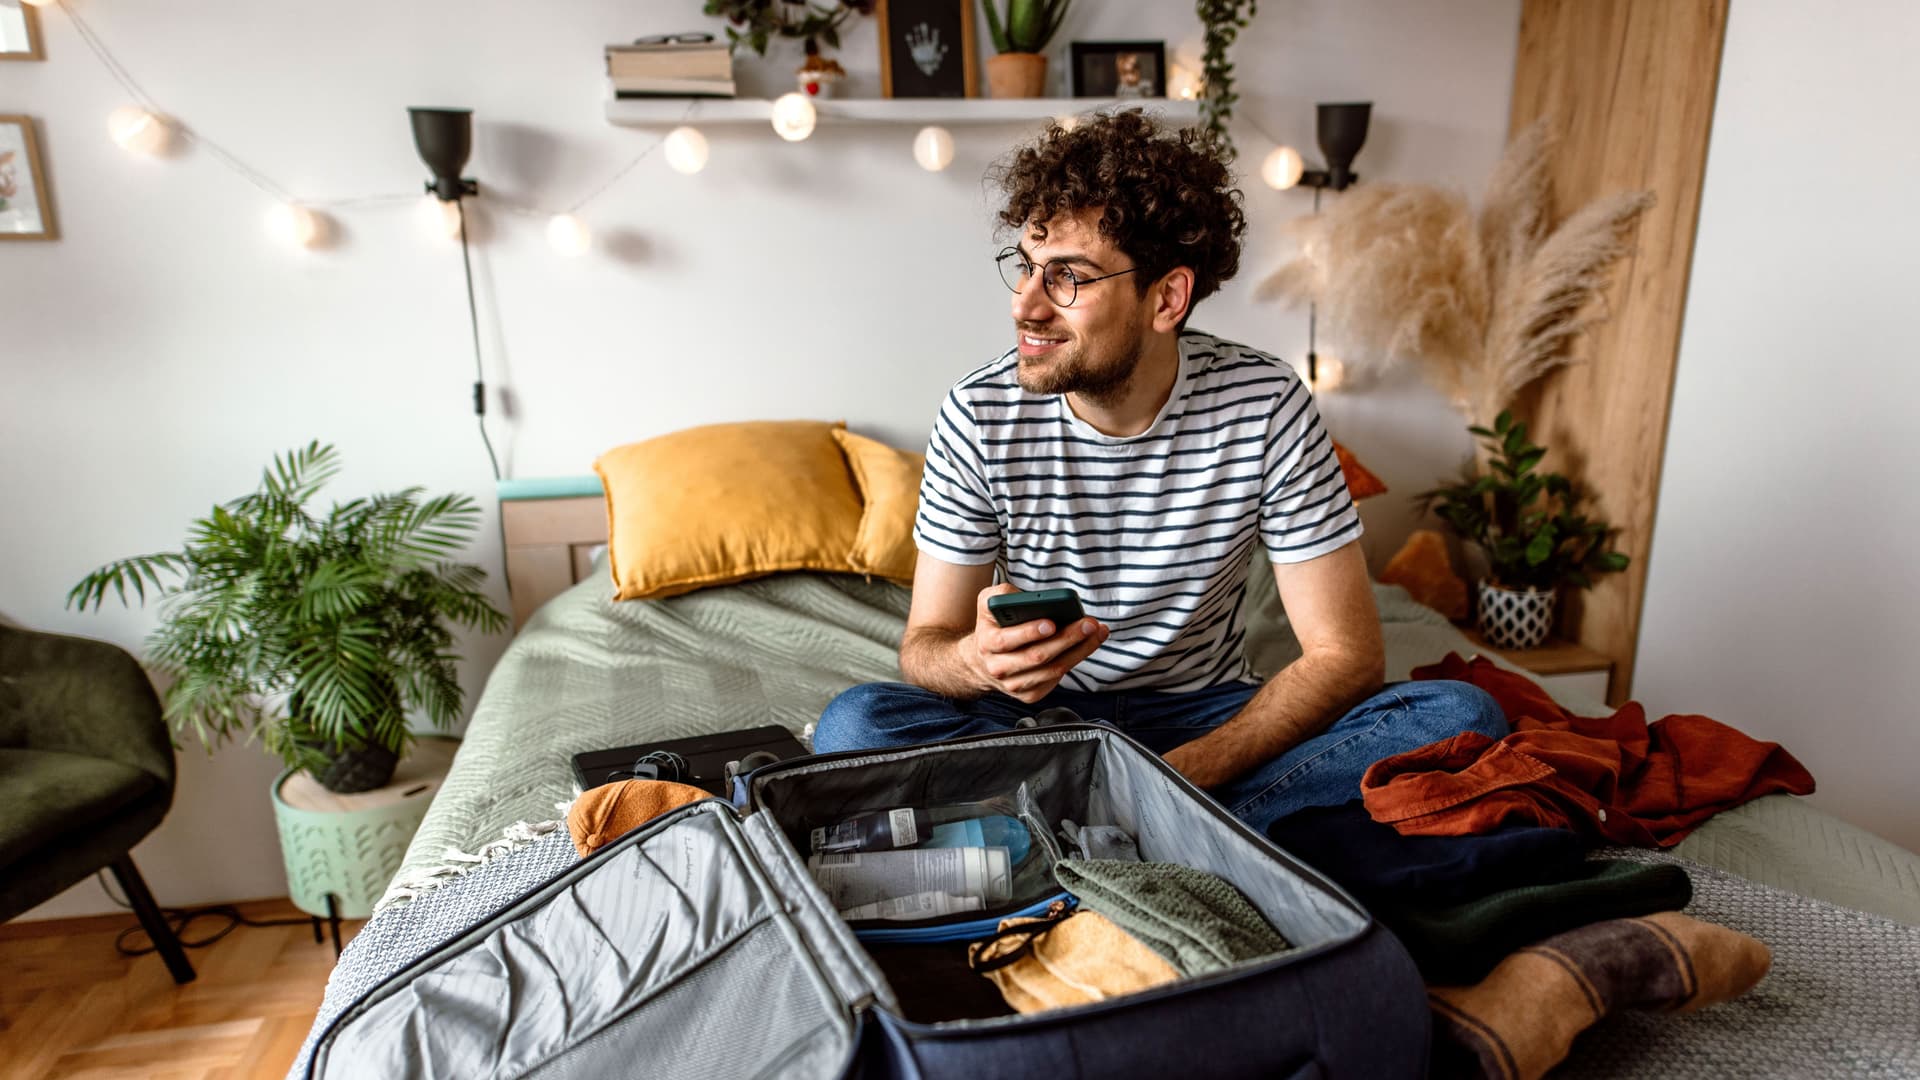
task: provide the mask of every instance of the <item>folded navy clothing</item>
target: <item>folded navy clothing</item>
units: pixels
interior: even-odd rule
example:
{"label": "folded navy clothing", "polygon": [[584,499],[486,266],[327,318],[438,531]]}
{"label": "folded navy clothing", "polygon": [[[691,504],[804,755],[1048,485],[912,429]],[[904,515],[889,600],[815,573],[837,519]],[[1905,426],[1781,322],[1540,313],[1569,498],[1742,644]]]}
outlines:
{"label": "folded navy clothing", "polygon": [[1589,843],[1570,829],[1524,826],[1473,836],[1402,836],[1392,826],[1373,821],[1359,799],[1340,806],[1312,808],[1284,817],[1267,828],[1269,839],[1336,881],[1367,906],[1414,898],[1427,907],[1463,903],[1503,890],[1568,879],[1579,875]]}

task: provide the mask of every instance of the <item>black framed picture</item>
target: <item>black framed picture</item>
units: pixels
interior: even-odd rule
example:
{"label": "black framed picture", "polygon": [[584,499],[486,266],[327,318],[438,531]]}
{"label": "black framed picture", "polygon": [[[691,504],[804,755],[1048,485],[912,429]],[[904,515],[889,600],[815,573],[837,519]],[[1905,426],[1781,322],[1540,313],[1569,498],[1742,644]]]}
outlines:
{"label": "black framed picture", "polygon": [[1166,98],[1166,76],[1165,44],[1161,41],[1133,41],[1129,42],[1073,42],[1070,47],[1070,65],[1072,96],[1077,97],[1130,98]]}
{"label": "black framed picture", "polygon": [[978,96],[976,44],[972,0],[879,0],[876,10],[880,40],[883,95],[888,98],[967,98]]}

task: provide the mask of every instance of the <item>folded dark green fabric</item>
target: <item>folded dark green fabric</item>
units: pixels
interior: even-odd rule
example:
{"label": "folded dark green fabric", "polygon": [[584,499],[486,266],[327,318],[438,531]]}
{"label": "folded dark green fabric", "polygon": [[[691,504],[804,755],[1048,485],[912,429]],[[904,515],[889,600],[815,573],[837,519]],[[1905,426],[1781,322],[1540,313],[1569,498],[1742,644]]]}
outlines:
{"label": "folded dark green fabric", "polygon": [[1430,985],[1464,985],[1478,982],[1514,951],[1559,933],[1610,919],[1627,918],[1683,909],[1691,898],[1691,881],[1679,866],[1646,864],[1623,860],[1597,860],[1583,863],[1575,875],[1564,880],[1497,892],[1478,900],[1447,906],[1424,906],[1402,902],[1375,904],[1372,912],[1401,938]]}
{"label": "folded dark green fabric", "polygon": [[1240,962],[1278,954],[1293,947],[1233,885],[1213,874],[1172,863],[1068,859],[1055,865],[1057,883],[1078,899],[1081,907],[1101,914],[1158,953],[1183,975],[1201,975]]}

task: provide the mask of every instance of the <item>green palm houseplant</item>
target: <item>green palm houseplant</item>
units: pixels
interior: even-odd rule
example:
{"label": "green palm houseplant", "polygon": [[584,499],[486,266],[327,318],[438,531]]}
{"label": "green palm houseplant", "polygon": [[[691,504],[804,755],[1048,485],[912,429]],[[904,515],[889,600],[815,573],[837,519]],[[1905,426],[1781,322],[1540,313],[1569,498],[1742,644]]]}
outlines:
{"label": "green palm houseplant", "polygon": [[350,500],[321,515],[307,505],[340,466],[334,448],[317,443],[275,457],[255,491],[218,506],[191,524],[183,549],[122,559],[88,574],[68,595],[68,606],[98,610],[110,592],[125,604],[156,593],[162,620],[147,642],[147,663],[172,679],[164,696],[166,715],[178,732],[192,727],[209,752],[239,734],[258,739],[292,769],[307,769],[328,789],[349,793],[383,786],[412,739],[408,713],[418,711],[443,730],[459,717],[463,699],[450,623],[492,633],[506,629],[507,619],[483,594],[484,570],[453,559],[473,537],[481,511],[466,495],[425,496],[420,488]]}
{"label": "green palm houseplant", "polygon": [[992,0],[985,0],[985,9],[990,36],[998,54],[986,62],[990,96],[994,98],[1031,98],[1044,96],[1048,61],[1043,52],[1056,34],[1070,7],[1071,0]]}
{"label": "green palm houseplant", "polygon": [[1414,498],[1466,540],[1482,548],[1490,565],[1490,576],[1477,582],[1477,627],[1494,647],[1524,649],[1538,647],[1552,631],[1561,586],[1589,587],[1596,575],[1625,570],[1629,557],[1608,547],[1614,531],[1609,525],[1580,511],[1585,495],[1565,475],[1536,471],[1547,450],[1528,441],[1527,423],[1515,421],[1510,411],[1502,410],[1491,429],[1476,424],[1468,429],[1484,443],[1486,469],[1470,468],[1460,481],[1424,492]]}

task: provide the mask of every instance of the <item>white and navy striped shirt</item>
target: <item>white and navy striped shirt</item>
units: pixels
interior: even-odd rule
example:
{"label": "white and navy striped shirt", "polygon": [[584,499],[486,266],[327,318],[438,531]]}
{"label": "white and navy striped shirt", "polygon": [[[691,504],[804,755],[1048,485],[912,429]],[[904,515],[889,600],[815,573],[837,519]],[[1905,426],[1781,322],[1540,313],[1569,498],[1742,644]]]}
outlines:
{"label": "white and navy striped shirt", "polygon": [[1245,585],[1254,543],[1260,540],[1273,562],[1300,562],[1334,551],[1361,536],[1362,525],[1310,392],[1290,367],[1269,355],[1191,330],[1179,338],[1180,370],[1165,407],[1143,434],[1127,437],[1105,436],[1073,414],[1063,396],[1030,395],[1016,383],[1017,350],[965,376],[946,397],[930,437],[915,530],[918,549],[945,562],[969,565],[997,563],[1002,578],[1023,590],[1073,588],[1090,615],[1111,626],[1111,638],[1062,680],[1062,688],[1081,691],[1140,690],[1183,692],[1254,678],[1243,654]]}

